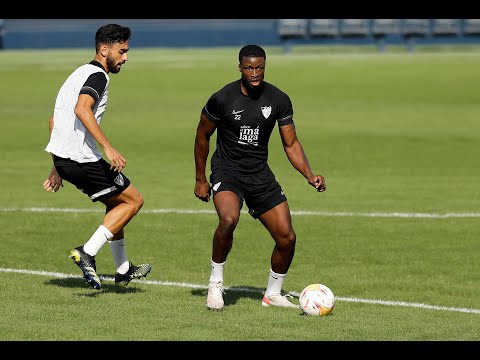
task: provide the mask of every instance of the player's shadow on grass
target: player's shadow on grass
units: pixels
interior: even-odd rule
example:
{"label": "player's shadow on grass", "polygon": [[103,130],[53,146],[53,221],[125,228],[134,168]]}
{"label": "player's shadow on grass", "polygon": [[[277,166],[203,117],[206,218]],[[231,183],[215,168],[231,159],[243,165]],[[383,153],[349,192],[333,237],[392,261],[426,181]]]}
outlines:
{"label": "player's shadow on grass", "polygon": [[130,282],[129,287],[121,287],[116,285],[110,281],[106,281],[102,279],[102,285],[100,290],[92,289],[89,284],[87,284],[83,278],[64,278],[56,279],[50,279],[46,284],[60,287],[71,288],[76,288],[88,291],[86,294],[81,294],[84,296],[94,297],[106,292],[111,293],[116,293],[120,294],[131,293],[143,292],[145,290],[135,287],[134,281]]}
{"label": "player's shadow on grass", "polygon": [[[250,287],[242,286],[233,286],[225,289],[224,300],[224,305],[227,306],[235,305],[238,300],[242,298],[246,298],[261,301],[265,292],[265,288]],[[205,302],[208,293],[208,289],[195,289],[191,292],[193,296],[198,296],[205,297]]]}

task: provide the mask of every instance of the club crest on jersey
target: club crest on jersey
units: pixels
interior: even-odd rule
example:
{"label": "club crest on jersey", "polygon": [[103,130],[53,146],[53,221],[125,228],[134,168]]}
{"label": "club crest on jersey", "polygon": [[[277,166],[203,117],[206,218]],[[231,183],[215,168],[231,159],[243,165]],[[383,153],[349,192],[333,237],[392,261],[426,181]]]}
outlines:
{"label": "club crest on jersey", "polygon": [[265,107],[261,107],[261,110],[263,115],[266,119],[270,116],[271,112],[271,106],[263,106]]}
{"label": "club crest on jersey", "polygon": [[124,180],[122,175],[120,174],[118,174],[116,178],[115,177],[114,181],[117,185],[122,186],[124,185]]}

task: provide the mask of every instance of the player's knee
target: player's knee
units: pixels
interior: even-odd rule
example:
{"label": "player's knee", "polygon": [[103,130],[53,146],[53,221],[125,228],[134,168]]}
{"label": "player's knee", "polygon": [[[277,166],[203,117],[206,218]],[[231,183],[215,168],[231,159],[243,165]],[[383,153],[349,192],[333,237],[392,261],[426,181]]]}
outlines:
{"label": "player's knee", "polygon": [[288,234],[287,239],[287,243],[289,248],[293,250],[295,248],[296,242],[296,236],[295,232],[292,231]]}
{"label": "player's knee", "polygon": [[140,195],[135,201],[134,204],[134,210],[135,214],[138,213],[143,206],[144,204],[144,200],[143,196]]}
{"label": "player's knee", "polygon": [[277,242],[277,246],[278,246],[282,249],[287,251],[291,251],[295,249],[296,241],[296,235],[294,231],[290,231],[281,236],[280,241]]}
{"label": "player's knee", "polygon": [[136,202],[137,210],[137,212],[143,207],[144,203],[144,198],[140,193],[139,195]]}
{"label": "player's knee", "polygon": [[143,196],[139,193],[138,193],[127,203],[130,205],[133,217],[136,213],[138,213],[141,208],[142,208],[144,204],[144,200]]}
{"label": "player's knee", "polygon": [[219,227],[221,227],[225,231],[229,231],[233,232],[237,225],[239,220],[238,216],[227,215],[225,216],[221,216],[219,222]]}

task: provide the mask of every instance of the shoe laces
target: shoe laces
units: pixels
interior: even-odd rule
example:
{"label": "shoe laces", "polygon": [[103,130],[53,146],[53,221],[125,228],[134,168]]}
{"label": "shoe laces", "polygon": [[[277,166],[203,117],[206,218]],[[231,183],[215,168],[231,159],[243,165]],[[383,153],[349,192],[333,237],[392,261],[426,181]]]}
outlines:
{"label": "shoe laces", "polygon": [[215,283],[211,283],[209,286],[213,289],[218,289],[221,293],[225,294],[223,283],[220,281],[219,281]]}
{"label": "shoe laces", "polygon": [[293,299],[294,299],[294,296],[290,295],[292,294],[285,293],[287,294],[280,294],[282,293],[268,296],[266,294],[267,298],[282,298],[286,300],[288,300],[288,298]]}
{"label": "shoe laces", "polygon": [[139,266],[137,266],[130,262],[128,271],[127,271],[126,275],[133,275],[137,270],[138,272]]}
{"label": "shoe laces", "polygon": [[85,253],[85,256],[81,257],[81,263],[82,261],[85,267],[90,267],[94,269],[96,269],[96,265],[95,260],[94,258]]}

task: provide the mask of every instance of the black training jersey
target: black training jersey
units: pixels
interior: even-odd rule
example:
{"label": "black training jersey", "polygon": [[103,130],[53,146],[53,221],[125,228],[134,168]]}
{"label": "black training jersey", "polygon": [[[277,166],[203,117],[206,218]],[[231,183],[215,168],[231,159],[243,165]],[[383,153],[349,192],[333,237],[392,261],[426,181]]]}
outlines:
{"label": "black training jersey", "polygon": [[217,146],[211,160],[211,169],[224,168],[238,173],[251,174],[260,171],[267,167],[268,153],[268,144],[273,129],[276,123],[281,126],[293,123],[293,108],[289,96],[273,85],[266,82],[263,83],[263,93],[256,99],[248,97],[241,92],[241,80],[237,80],[225,86],[211,96],[202,110],[203,114],[211,121],[217,125]]}

